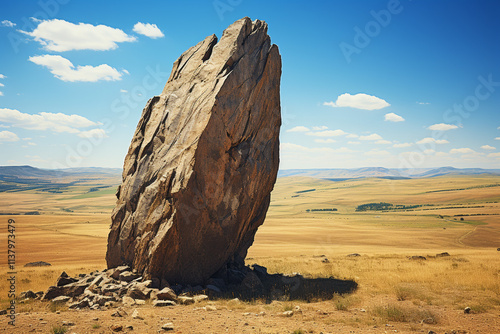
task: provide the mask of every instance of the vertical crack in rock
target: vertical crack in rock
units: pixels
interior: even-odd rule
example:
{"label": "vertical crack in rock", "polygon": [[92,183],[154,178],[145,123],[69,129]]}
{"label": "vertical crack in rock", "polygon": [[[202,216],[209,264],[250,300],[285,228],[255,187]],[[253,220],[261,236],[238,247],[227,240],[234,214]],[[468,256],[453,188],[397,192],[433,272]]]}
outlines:
{"label": "vertical crack in rock", "polygon": [[270,194],[276,180],[279,162],[279,131],[281,123],[280,98],[281,59],[277,46],[271,44],[266,22],[245,17],[229,26],[218,41],[215,35],[209,36],[183,53],[174,63],[171,74],[161,94],[150,99],[144,109],[124,161],[123,180],[117,192],[117,205],[113,212],[106,257],[108,268],[126,264],[141,272],[145,278],[156,277],[183,284],[201,284],[227,264],[233,262],[242,263],[259,227],[264,221],[270,202]]}

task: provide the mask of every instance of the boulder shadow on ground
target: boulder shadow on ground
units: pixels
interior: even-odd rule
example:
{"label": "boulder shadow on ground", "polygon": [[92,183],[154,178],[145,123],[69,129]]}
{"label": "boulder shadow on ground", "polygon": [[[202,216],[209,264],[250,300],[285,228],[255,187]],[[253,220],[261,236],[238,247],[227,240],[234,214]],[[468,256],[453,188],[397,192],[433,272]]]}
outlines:
{"label": "boulder shadow on ground", "polygon": [[269,302],[273,300],[301,300],[306,301],[329,300],[336,294],[346,294],[355,292],[359,284],[352,280],[344,280],[333,278],[307,278],[299,274],[295,274],[291,276],[280,274],[268,274],[266,268],[258,265],[253,265],[253,268],[248,267],[240,268],[230,268],[218,276],[225,276],[223,280],[228,283],[221,293],[216,293],[208,291],[212,298],[236,298],[247,301],[258,299],[264,299]]}

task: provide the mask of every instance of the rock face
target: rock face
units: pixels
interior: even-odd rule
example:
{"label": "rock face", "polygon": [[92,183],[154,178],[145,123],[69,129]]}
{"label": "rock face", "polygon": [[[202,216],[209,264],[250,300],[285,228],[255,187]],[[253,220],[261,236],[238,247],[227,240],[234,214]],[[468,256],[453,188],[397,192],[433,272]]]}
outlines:
{"label": "rock face", "polygon": [[247,17],[235,22],[225,30],[220,40],[213,34],[182,54],[174,64],[170,77],[161,94],[150,99],[144,109],[124,162],[123,181],[117,193],[117,205],[113,212],[106,259],[109,268],[125,264],[130,266],[146,278],[165,278],[169,283],[200,284],[228,263],[242,263],[259,227],[263,222],[270,202],[270,194],[275,182],[279,164],[280,92],[281,58],[277,46],[271,44],[266,22],[252,21]]}

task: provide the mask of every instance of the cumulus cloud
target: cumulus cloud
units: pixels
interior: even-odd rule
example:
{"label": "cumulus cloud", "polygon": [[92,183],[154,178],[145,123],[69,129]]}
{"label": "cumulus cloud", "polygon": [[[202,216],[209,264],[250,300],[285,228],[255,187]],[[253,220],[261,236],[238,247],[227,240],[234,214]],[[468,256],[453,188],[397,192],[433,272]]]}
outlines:
{"label": "cumulus cloud", "polygon": [[0,143],[3,142],[13,142],[18,141],[20,140],[18,136],[14,133],[9,131],[0,131]]}
{"label": "cumulus cloud", "polygon": [[403,148],[410,147],[414,144],[410,143],[397,143],[393,145],[393,147],[398,148]]}
{"label": "cumulus cloud", "polygon": [[103,129],[97,128],[96,129],[92,129],[87,131],[83,131],[79,133],[78,134],[79,137],[86,138],[103,138],[107,137],[106,133]]}
{"label": "cumulus cloud", "polygon": [[310,129],[304,126],[297,126],[295,127],[294,127],[290,129],[286,130],[286,132],[306,132],[310,131]]}
{"label": "cumulus cloud", "polygon": [[487,150],[496,150],[496,148],[492,146],[488,145],[485,145],[481,146],[482,149]]}
{"label": "cumulus cloud", "polygon": [[372,141],[383,140],[383,138],[379,135],[375,133],[373,134],[367,135],[365,136],[363,135],[358,138],[361,140],[368,141]]}
{"label": "cumulus cloud", "polygon": [[500,140],[500,137],[496,137],[495,140]]}
{"label": "cumulus cloud", "polygon": [[355,134],[349,134],[345,137],[348,138],[358,138],[359,136]]}
{"label": "cumulus cloud", "polygon": [[429,130],[442,131],[446,131],[459,128],[458,127],[458,126],[452,124],[438,123],[440,124],[435,124],[428,127]]}
{"label": "cumulus cloud", "polygon": [[16,26],[16,24],[8,20],[4,20],[0,22],[0,26],[8,27],[12,27]]}
{"label": "cumulus cloud", "polygon": [[2,74],[0,74],[0,79],[2,79],[6,78],[6,76]]}
{"label": "cumulus cloud", "polygon": [[375,96],[373,96],[361,93],[353,95],[348,93],[344,93],[337,97],[336,102],[325,102],[322,104],[326,106],[337,107],[349,107],[358,109],[369,110],[376,110],[384,108],[391,105],[384,100]]}
{"label": "cumulus cloud", "polygon": [[328,127],[326,126],[314,126],[313,125],[312,130],[317,131],[319,131],[328,129]]}
{"label": "cumulus cloud", "polygon": [[311,132],[305,133],[310,136],[323,137],[332,137],[341,136],[347,134],[342,130],[339,129],[335,130],[327,130],[316,132]]}
{"label": "cumulus cloud", "polygon": [[385,121],[396,122],[401,122],[406,120],[402,117],[394,113],[387,113],[389,114],[385,114]]}
{"label": "cumulus cloud", "polygon": [[378,144],[392,144],[392,142],[387,140],[382,140],[384,139],[380,140],[379,140],[374,143]]}
{"label": "cumulus cloud", "polygon": [[488,156],[486,157],[491,158],[500,158],[500,152],[496,152],[498,153],[492,153],[488,154]]}
{"label": "cumulus cloud", "polygon": [[425,102],[416,102],[417,104],[424,105],[428,105],[431,103]]}
{"label": "cumulus cloud", "polygon": [[156,24],[144,23],[139,22],[134,25],[133,31],[137,33],[154,39],[164,37],[164,35],[161,31],[157,26]]}
{"label": "cumulus cloud", "polygon": [[15,127],[31,130],[49,130],[60,133],[70,133],[77,134],[81,133],[81,128],[85,128],[98,126],[99,124],[89,120],[85,117],[73,114],[74,115],[69,115],[61,113],[51,113],[43,112],[35,115],[20,112],[20,111],[13,109],[0,108],[0,122],[8,123]]}
{"label": "cumulus cloud", "polygon": [[4,84],[0,83],[0,87],[4,87]]}
{"label": "cumulus cloud", "polygon": [[357,141],[348,141],[348,144],[353,145],[358,145],[362,143],[358,141]]}
{"label": "cumulus cloud", "polygon": [[29,57],[29,61],[48,68],[55,77],[63,81],[76,82],[96,82],[100,80],[111,81],[121,80],[122,74],[114,68],[106,64],[104,64],[94,67],[89,65],[85,66],[79,66],[75,67],[68,59],[58,55],[43,55],[41,56],[35,56]]}
{"label": "cumulus cloud", "polygon": [[447,144],[450,142],[444,139],[438,140],[434,138],[430,137],[427,137],[417,142],[417,144],[426,144],[430,143],[441,144]]}
{"label": "cumulus cloud", "polygon": [[4,95],[3,92],[0,91],[0,96],[3,96]]}
{"label": "cumulus cloud", "polygon": [[336,140],[329,138],[327,139],[315,139],[314,141],[318,143],[335,143],[336,141]]}
{"label": "cumulus cloud", "polygon": [[134,42],[136,38],[128,35],[120,29],[110,27],[103,25],[96,25],[81,23],[75,24],[64,20],[54,19],[52,20],[46,20],[39,22],[38,26],[32,32],[20,31],[27,35],[33,37],[35,41],[39,42],[46,49],[52,51],[61,52],[75,50],[109,50],[118,48],[117,43],[126,42]]}
{"label": "cumulus cloud", "polygon": [[456,149],[451,149],[449,153],[452,154],[471,154],[476,153],[475,151],[469,148],[460,148]]}

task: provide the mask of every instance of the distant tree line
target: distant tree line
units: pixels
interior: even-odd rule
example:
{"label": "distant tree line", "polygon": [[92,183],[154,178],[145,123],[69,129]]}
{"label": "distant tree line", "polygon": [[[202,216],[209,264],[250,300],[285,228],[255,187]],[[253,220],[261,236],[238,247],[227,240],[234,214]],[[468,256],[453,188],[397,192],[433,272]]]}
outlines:
{"label": "distant tree line", "polygon": [[325,211],[330,212],[339,211],[335,208],[326,208],[322,209],[307,209],[306,212],[320,212]]}
{"label": "distant tree line", "polygon": [[394,205],[390,203],[381,202],[379,203],[370,203],[364,204],[357,206],[355,210],[356,212],[369,211],[376,211],[397,210],[402,210],[413,209],[418,208],[423,206],[421,205]]}

